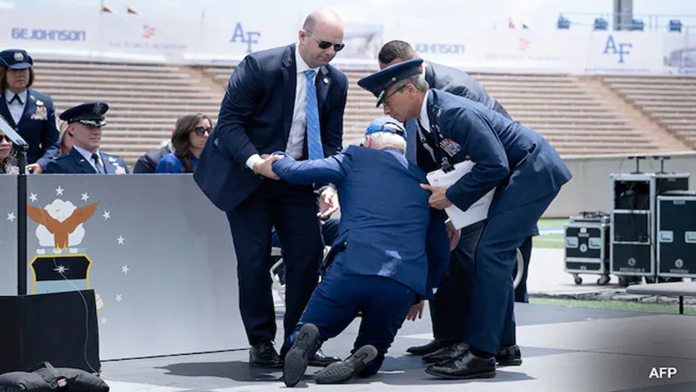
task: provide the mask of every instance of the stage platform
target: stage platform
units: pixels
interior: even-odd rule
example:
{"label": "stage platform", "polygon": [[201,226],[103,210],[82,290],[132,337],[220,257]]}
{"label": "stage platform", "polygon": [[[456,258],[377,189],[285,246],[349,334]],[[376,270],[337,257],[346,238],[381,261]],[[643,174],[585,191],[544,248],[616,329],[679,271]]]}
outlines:
{"label": "stage platform", "polygon": [[[600,392],[604,391],[683,392],[696,390],[696,317],[685,315],[672,315],[560,307],[544,305],[517,304],[516,311],[518,326],[518,341],[522,349],[524,364],[518,367],[500,368],[495,379],[469,381],[436,379],[424,372],[424,365],[420,359],[405,353],[407,347],[427,342],[432,334],[428,315],[416,322],[405,322],[391,349],[380,374],[368,379],[355,379],[345,385],[316,385],[312,376],[319,368],[308,368],[307,374],[296,388],[335,391],[376,391],[397,390],[420,391],[431,389],[462,392],[493,391],[507,391]],[[282,370],[257,369],[248,365],[248,350],[119,361],[103,362],[103,377],[115,392],[143,391],[158,392],[212,391],[218,392],[265,391],[287,389],[282,381]],[[359,318],[341,335],[323,346],[325,353],[346,357],[356,336],[359,323]],[[675,368],[678,372],[668,379],[666,369],[660,374],[660,368]],[[244,334],[239,330],[228,330],[228,334]]]}

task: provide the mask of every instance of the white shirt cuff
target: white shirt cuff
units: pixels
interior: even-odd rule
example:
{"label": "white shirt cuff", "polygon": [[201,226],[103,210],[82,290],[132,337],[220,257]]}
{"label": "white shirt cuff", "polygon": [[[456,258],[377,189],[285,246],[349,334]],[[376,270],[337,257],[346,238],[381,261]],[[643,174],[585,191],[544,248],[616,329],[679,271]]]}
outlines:
{"label": "white shirt cuff", "polygon": [[259,161],[262,160],[262,159],[259,154],[254,154],[248,158],[246,162],[247,167],[248,167],[253,170],[254,165]]}

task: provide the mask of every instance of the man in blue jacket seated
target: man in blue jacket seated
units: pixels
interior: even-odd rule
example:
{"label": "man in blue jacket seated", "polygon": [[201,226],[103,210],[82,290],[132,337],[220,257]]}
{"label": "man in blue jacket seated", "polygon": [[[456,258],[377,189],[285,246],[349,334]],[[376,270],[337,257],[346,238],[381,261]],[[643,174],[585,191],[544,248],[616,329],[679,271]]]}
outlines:
{"label": "man in blue jacket seated", "polygon": [[397,124],[380,118],[369,125],[362,146],[349,146],[341,153],[323,160],[296,161],[290,157],[277,156],[272,169],[282,180],[294,184],[309,184],[319,182],[330,182],[336,185],[343,209],[337,237],[321,268],[322,281],[315,290],[298,325],[286,342],[290,349],[285,357],[284,381],[287,386],[295,386],[304,374],[308,363],[318,345],[342,332],[362,310],[361,328],[350,357],[343,361],[334,363],[317,373],[315,379],[316,383],[339,383],[347,381],[357,374],[368,376],[375,374],[381,366],[385,355],[410,308],[424,297],[432,297],[432,288],[437,286],[449,263],[449,240],[446,233],[444,213],[428,207],[429,192],[420,186],[427,181],[424,172],[404,158],[406,144],[404,130]]}

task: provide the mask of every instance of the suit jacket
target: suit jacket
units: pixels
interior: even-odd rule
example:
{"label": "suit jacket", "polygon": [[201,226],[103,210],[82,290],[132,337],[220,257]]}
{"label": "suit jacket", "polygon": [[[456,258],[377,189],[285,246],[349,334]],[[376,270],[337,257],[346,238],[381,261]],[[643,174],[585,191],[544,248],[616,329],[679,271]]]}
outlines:
{"label": "suit jacket", "polygon": [[[194,179],[207,197],[220,209],[226,211],[233,209],[250,195],[261,183],[262,179],[246,166],[247,159],[255,153],[261,154],[285,151],[290,131],[294,107],[296,84],[295,44],[249,54],[236,68],[227,86],[217,124],[207,140],[194,175]],[[347,77],[334,67],[328,65],[321,68],[316,77],[316,83],[322,142],[325,156],[331,156],[342,150],[343,116],[347,94]],[[305,157],[307,148],[305,139]]]}
{"label": "suit jacket", "polygon": [[[431,132],[423,132],[435,148],[436,162],[440,168],[445,159],[451,164],[469,160],[475,162],[473,169],[447,190],[447,198],[460,209],[465,210],[491,190],[497,188],[489,213],[490,217],[535,201],[553,192],[558,192],[562,186],[571,179],[572,175],[556,150],[538,133],[476,102],[432,88],[427,96],[427,108]],[[535,221],[527,233],[532,236],[536,230]]]}
{"label": "suit jacket", "polygon": [[160,160],[166,155],[173,152],[173,149],[170,142],[168,144],[160,148],[151,150],[139,158],[134,167],[133,173],[155,173],[155,170]]}
{"label": "suit jacket", "polygon": [[320,181],[329,181],[335,184],[341,201],[342,214],[338,230],[339,234],[332,247],[331,256],[341,251],[345,251],[343,270],[348,274],[382,276],[393,279],[409,287],[419,294],[429,297],[432,292],[431,288],[437,286],[449,263],[449,244],[442,215],[432,215],[428,204],[429,192],[421,188],[420,184],[426,182],[425,173],[409,162],[395,150],[374,150],[363,147],[350,146],[342,153],[323,160],[299,161],[286,157],[273,163],[273,170],[282,180],[296,184],[308,184]]}
{"label": "suit jacket", "polygon": [[[430,62],[425,62],[425,78],[431,88],[448,92],[452,94],[460,96],[482,104],[488,108],[498,112],[504,116],[511,119],[511,117],[505,109],[494,99],[489,95],[485,89],[478,81],[462,70]],[[408,140],[406,157],[412,162],[416,163],[416,145],[415,141],[417,128],[416,119],[409,119],[405,124]]]}
{"label": "suit jacket", "polygon": [[28,97],[23,114],[18,124],[15,123],[7,105],[7,101],[5,97],[5,90],[0,91],[0,117],[4,118],[7,123],[18,132],[21,137],[26,141],[29,146],[27,153],[27,164],[37,163],[44,169],[50,160],[58,156],[60,151],[59,132],[57,128],[55,112],[53,102],[51,97],[32,89],[27,89],[28,93]]}
{"label": "suit jacket", "polygon": [[[96,174],[95,170],[89,162],[74,147],[70,152],[50,161],[46,168],[45,173],[52,174],[62,173],[63,174],[77,174],[81,173],[88,174]],[[102,161],[106,170],[106,174],[126,174],[130,172],[124,160],[117,156],[108,154],[100,151]]]}

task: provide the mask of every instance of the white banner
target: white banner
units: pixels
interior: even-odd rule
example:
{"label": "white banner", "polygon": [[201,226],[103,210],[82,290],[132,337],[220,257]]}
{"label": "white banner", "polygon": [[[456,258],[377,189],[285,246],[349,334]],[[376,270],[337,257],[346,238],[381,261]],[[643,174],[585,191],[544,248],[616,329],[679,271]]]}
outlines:
{"label": "white banner", "polygon": [[[376,68],[379,49],[387,41],[397,39],[409,42],[422,57],[428,60],[475,71],[528,72],[562,72],[582,74],[613,73],[696,73],[696,42],[687,33],[561,30],[539,31],[524,29],[473,30],[463,25],[399,20],[386,25],[370,23],[345,23],[344,47],[335,60],[335,65]],[[57,12],[48,14],[7,9],[0,13],[0,48],[23,48],[36,58],[71,58],[89,61],[128,61],[132,62],[200,64],[238,62],[249,53],[296,42],[302,20],[278,16],[272,17],[250,2],[249,7],[225,24],[202,20],[165,20],[126,14]]]}

